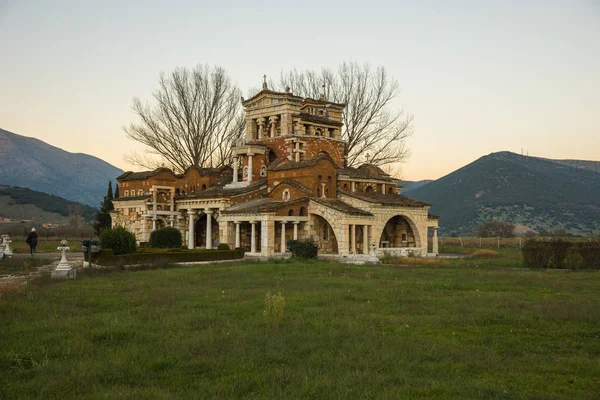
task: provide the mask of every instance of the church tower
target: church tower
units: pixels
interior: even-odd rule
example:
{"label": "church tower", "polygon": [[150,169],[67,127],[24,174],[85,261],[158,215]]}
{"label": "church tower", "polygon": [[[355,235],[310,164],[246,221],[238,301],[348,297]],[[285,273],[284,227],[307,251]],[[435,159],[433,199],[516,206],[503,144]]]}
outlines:
{"label": "church tower", "polygon": [[269,90],[265,81],[262,90],[250,99],[242,101],[246,117],[246,132],[245,143],[241,143],[233,148],[234,168],[239,164],[239,168],[243,168],[242,181],[252,181],[266,176],[266,169],[273,161],[286,159],[292,162],[300,162],[312,159],[321,153],[327,153],[341,169],[345,167],[347,143],[341,138],[342,116],[345,105],[327,101],[322,97],[318,99],[304,98],[294,95],[288,87],[284,93]]}

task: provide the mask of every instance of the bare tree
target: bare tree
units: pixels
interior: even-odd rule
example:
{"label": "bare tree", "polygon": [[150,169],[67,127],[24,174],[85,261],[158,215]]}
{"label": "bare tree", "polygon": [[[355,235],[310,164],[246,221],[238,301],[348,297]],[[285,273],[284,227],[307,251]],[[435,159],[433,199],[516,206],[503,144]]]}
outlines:
{"label": "bare tree", "polygon": [[398,81],[389,78],[384,67],[378,67],[373,71],[368,64],[360,65],[353,62],[349,63],[343,62],[335,73],[329,69],[323,69],[319,72],[309,70],[300,72],[296,70],[280,74],[280,84],[282,88],[289,87],[295,95],[318,99],[323,94],[328,101],[346,104],[343,120],[344,124],[342,135],[348,142],[348,166],[355,166],[365,162],[381,166],[405,161],[411,153],[405,146],[405,141],[412,134],[413,128],[412,124],[413,118],[401,109],[394,109],[392,103],[399,93]]}
{"label": "bare tree", "polygon": [[141,143],[148,147],[147,155],[131,154],[125,159],[132,164],[152,169],[165,163],[176,171],[181,172],[191,166],[206,167],[218,167],[229,163],[232,144],[242,135],[244,127],[244,119],[240,101],[241,93],[238,87],[233,84],[223,68],[200,65],[191,71],[185,68],[179,68],[167,76],[160,74],[159,89],[153,93],[155,105],[143,104],[140,99],[134,98],[132,108],[139,118],[139,123],[133,123],[124,128],[128,137]]}

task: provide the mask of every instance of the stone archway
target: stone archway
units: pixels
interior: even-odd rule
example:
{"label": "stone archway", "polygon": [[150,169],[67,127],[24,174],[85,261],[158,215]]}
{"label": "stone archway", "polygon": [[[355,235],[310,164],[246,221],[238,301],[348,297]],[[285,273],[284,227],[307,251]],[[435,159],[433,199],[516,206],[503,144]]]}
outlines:
{"label": "stone archway", "polygon": [[378,247],[381,248],[409,248],[411,247],[418,248],[422,247],[421,238],[420,233],[414,223],[409,217],[402,215],[394,215],[389,218],[380,233]]}
{"label": "stone archway", "polygon": [[310,216],[312,230],[311,235],[315,241],[319,246],[319,252],[323,254],[338,254],[339,250],[337,238],[334,230],[330,223],[323,217],[319,215],[311,213]]}

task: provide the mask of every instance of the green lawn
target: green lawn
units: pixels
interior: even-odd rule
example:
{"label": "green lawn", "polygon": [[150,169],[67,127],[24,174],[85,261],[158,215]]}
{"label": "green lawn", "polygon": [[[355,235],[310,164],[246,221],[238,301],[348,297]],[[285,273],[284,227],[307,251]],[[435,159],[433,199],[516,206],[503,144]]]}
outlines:
{"label": "green lawn", "polygon": [[27,275],[31,273],[36,272],[39,267],[50,264],[53,260],[38,258],[28,258],[6,257],[2,258],[4,259],[0,259],[0,276],[9,275]]}
{"label": "green lawn", "polygon": [[[445,265],[402,267],[388,266],[354,266],[322,262],[281,261],[277,262],[186,267],[144,271],[80,274],[77,280],[32,285],[24,292],[0,297],[0,398],[89,399],[246,398],[265,399],[388,398],[459,399],[592,399],[600,395],[600,273],[588,272],[486,268],[483,260],[468,259]],[[264,316],[266,293],[281,293],[285,301],[280,322]]]}

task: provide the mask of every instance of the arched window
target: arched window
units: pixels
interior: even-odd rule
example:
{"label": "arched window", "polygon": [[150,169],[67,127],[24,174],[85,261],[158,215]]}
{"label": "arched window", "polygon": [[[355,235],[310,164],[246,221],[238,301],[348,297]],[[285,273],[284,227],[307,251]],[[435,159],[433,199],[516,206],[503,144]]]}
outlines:
{"label": "arched window", "polygon": [[124,196],[127,197],[129,196],[129,192],[127,189],[124,193]]}
{"label": "arched window", "polygon": [[346,192],[348,189],[348,184],[344,184],[343,187],[343,188]]}
{"label": "arched window", "polygon": [[388,189],[388,194],[393,194],[394,193],[392,188],[390,186]]}
{"label": "arched window", "polygon": [[143,191],[144,190],[140,189],[138,191],[138,196],[142,196],[143,195]]}
{"label": "arched window", "polygon": [[290,200],[290,194],[289,189],[285,189],[282,194],[282,197],[283,201],[287,201]]}
{"label": "arched window", "polygon": [[294,216],[294,210],[292,209],[290,209],[288,213],[288,216]]}
{"label": "arched window", "polygon": [[369,185],[369,187],[368,185],[365,191],[368,192],[373,192],[373,187]]}
{"label": "arched window", "polygon": [[260,176],[262,177],[266,177],[267,175],[267,168],[264,164],[261,168],[260,172]]}
{"label": "arched window", "polygon": [[248,166],[244,166],[243,171],[243,179],[246,180],[248,179]]}
{"label": "arched window", "polygon": [[328,176],[327,179],[329,186],[332,182],[332,177],[330,176]]}
{"label": "arched window", "polygon": [[204,183],[201,187],[201,190],[205,190],[206,189],[206,185]]}
{"label": "arched window", "polygon": [[175,195],[179,195],[180,194],[180,190],[178,189],[175,190]]}
{"label": "arched window", "polygon": [[299,216],[305,216],[305,208],[303,207],[301,207],[299,211]]}
{"label": "arched window", "polygon": [[323,226],[323,240],[329,240],[329,224],[325,223]]}
{"label": "arched window", "polygon": [[318,175],[318,182],[321,182],[322,180],[322,176],[320,175]]}

